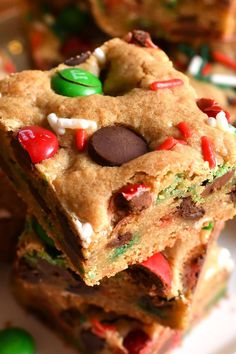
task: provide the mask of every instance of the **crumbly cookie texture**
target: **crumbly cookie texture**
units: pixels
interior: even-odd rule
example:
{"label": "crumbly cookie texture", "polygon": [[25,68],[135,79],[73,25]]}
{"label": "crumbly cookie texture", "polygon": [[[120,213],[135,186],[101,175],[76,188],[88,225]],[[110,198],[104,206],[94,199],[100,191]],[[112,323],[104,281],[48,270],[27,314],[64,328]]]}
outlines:
{"label": "crumbly cookie texture", "polygon": [[[227,220],[235,214],[234,201],[234,171],[236,164],[236,142],[234,134],[209,126],[205,108],[209,109],[209,100],[196,103],[195,91],[190,87],[187,77],[174,69],[166,54],[152,44],[147,33],[136,31],[126,41],[116,38],[107,42],[92,54],[78,59],[79,66],[70,67],[63,64],[49,72],[27,71],[10,76],[0,82],[0,140],[2,164],[11,179],[18,182],[19,191],[46,230],[54,239],[57,246],[67,254],[73,268],[81,275],[88,285],[96,284],[105,276],[111,276],[133,264],[141,262],[153,254],[173,245],[176,239],[189,237],[189,228],[194,227],[200,230],[206,218],[214,220]],[[97,77],[102,81],[102,88]]]}
{"label": "crumbly cookie texture", "polygon": [[235,32],[235,0],[221,2],[214,0],[213,1],[201,0],[193,3],[186,0],[177,1],[164,0],[158,3],[154,0],[147,0],[140,2],[133,0],[121,0],[117,2],[101,0],[90,0],[93,14],[98,24],[104,31],[113,36],[119,36],[123,35],[127,32],[138,28],[147,29],[154,37],[167,39],[175,42],[184,41],[191,42],[195,41],[204,43],[206,39],[210,40],[219,39],[233,39]]}
{"label": "crumbly cookie texture", "polygon": [[224,224],[209,225],[202,229],[199,237],[197,230],[191,230],[191,237],[183,243],[178,240],[174,246],[154,255],[144,262],[131,267],[111,278],[102,280],[100,286],[88,287],[70,268],[63,254],[57,251],[52,241],[33,217],[27,219],[27,226],[19,241],[16,264],[17,271],[19,278],[33,284],[45,283],[49,288],[56,287],[61,291],[76,295],[79,302],[99,306],[110,312],[115,308],[117,313],[121,315],[127,315],[149,324],[157,322],[175,329],[185,329],[189,323],[189,317],[192,300],[202,268],[208,253],[213,246],[213,242],[217,239]]}

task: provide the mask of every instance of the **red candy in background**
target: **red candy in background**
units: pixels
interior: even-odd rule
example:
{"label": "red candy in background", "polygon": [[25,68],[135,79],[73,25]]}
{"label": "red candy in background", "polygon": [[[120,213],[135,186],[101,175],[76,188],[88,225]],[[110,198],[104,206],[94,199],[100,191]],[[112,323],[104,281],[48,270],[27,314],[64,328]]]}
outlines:
{"label": "red candy in background", "polygon": [[57,152],[59,147],[58,140],[55,134],[48,130],[38,126],[27,126],[19,130],[18,135],[18,141],[22,146],[28,153],[33,164],[35,164],[54,156]]}
{"label": "red candy in background", "polygon": [[163,280],[168,287],[172,286],[171,285],[172,279],[172,274],[170,266],[165,256],[161,253],[156,253],[145,261],[141,263],[142,266],[148,268],[150,271],[154,273]]}
{"label": "red candy in background", "polygon": [[126,349],[127,349],[129,354],[144,354],[143,350],[146,346],[150,340],[147,334],[141,330],[140,329],[136,329],[128,333],[128,334],[124,339],[123,344]]}

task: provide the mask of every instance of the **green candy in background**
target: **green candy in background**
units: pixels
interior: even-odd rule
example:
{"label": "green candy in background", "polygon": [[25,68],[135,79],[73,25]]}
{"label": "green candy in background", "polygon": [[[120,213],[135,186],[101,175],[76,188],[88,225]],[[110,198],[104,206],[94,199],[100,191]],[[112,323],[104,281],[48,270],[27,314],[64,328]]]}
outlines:
{"label": "green candy in background", "polygon": [[86,96],[96,94],[102,94],[102,84],[100,80],[96,76],[89,72],[79,68],[69,68],[59,71],[52,77],[51,82],[51,86],[54,91],[58,94],[69,97]]}
{"label": "green candy in background", "polygon": [[35,344],[34,340],[30,334],[24,330],[19,328],[6,328],[8,329],[1,330],[0,333],[0,353],[3,354],[35,354],[36,350]]}

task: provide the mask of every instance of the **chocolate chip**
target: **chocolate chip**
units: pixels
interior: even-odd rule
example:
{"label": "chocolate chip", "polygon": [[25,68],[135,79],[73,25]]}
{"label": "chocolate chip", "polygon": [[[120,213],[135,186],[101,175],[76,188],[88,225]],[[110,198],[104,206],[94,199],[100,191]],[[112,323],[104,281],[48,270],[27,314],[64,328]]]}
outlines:
{"label": "chocolate chip", "polygon": [[95,293],[99,292],[99,286],[96,285],[92,287],[91,286],[87,286],[82,280],[82,279],[73,272],[73,277],[74,281],[70,284],[69,283],[66,289],[69,292],[78,295],[85,295],[87,296],[97,294]]}
{"label": "chocolate chip", "polygon": [[139,287],[144,288],[144,289],[146,293],[151,293],[153,297],[154,296],[167,296],[167,292],[169,291],[169,286],[159,277],[154,273],[148,270],[148,269],[138,265],[137,265],[130,267],[127,271],[130,275],[133,281],[137,283]]}
{"label": "chocolate chip", "polygon": [[140,46],[143,47],[147,47],[147,41],[152,41],[149,33],[141,30],[133,30],[131,33],[132,35],[130,39],[130,42]]}
{"label": "chocolate chip", "polygon": [[132,233],[128,232],[127,232],[123,234],[118,234],[117,237],[109,242],[106,247],[109,248],[114,248],[122,246],[129,243],[131,240],[133,236]]}
{"label": "chocolate chip", "polygon": [[18,265],[17,271],[19,278],[20,278],[27,282],[31,284],[38,284],[41,280],[41,276],[38,270],[24,258],[21,258]]}
{"label": "chocolate chip", "polygon": [[73,327],[77,322],[78,324],[81,317],[81,313],[75,308],[71,308],[61,311],[59,315],[62,320],[67,324]]}
{"label": "chocolate chip", "polygon": [[196,204],[192,199],[191,197],[185,197],[187,198],[183,198],[183,199],[179,207],[178,206],[180,216],[188,220],[195,220],[199,219],[205,214],[205,210],[200,206],[196,205]]}
{"label": "chocolate chip", "polygon": [[68,59],[65,60],[64,64],[68,66],[75,66],[83,63],[84,62],[90,57],[91,53],[90,51],[86,51],[88,52],[81,53],[81,54],[74,57],[72,57]]}
{"label": "chocolate chip", "polygon": [[80,334],[84,349],[85,352],[91,354],[96,354],[100,352],[105,346],[105,339],[101,338],[97,336],[89,330],[82,330]]}
{"label": "chocolate chip", "polygon": [[88,149],[90,156],[94,161],[103,166],[119,166],[136,158],[148,152],[148,148],[147,144],[143,138],[130,129],[120,126],[109,126],[100,129],[95,132],[89,140]]}
{"label": "chocolate chip", "polygon": [[227,97],[227,103],[231,106],[236,106],[236,97]]}
{"label": "chocolate chip", "polygon": [[134,197],[130,200],[129,201],[124,198],[122,194],[117,195],[117,199],[116,204],[118,208],[126,210],[132,213],[138,213],[147,208],[152,204],[152,196],[150,192],[148,191],[146,191],[137,196]]}
{"label": "chocolate chip", "polygon": [[217,190],[218,190],[224,186],[234,175],[235,171],[233,170],[231,171],[229,171],[220,177],[216,178],[211,184],[208,184],[204,190],[201,195],[204,197],[208,196],[209,194],[213,193]]}
{"label": "chocolate chip", "polygon": [[195,289],[203,264],[206,254],[207,248],[206,250],[206,245],[199,245],[201,246],[197,246],[195,250],[193,250],[193,256],[184,264],[183,279],[183,283],[184,291],[191,291],[191,292]]}
{"label": "chocolate chip", "polygon": [[236,203],[236,186],[234,186],[234,187],[230,193],[229,193],[231,201],[234,203]]}

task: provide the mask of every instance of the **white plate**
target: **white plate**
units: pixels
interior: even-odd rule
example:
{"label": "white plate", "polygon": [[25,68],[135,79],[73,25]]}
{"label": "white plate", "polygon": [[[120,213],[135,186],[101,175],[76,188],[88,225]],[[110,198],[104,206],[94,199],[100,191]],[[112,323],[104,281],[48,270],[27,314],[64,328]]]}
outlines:
{"label": "white plate", "polygon": [[[219,305],[212,311],[210,315],[199,324],[185,339],[182,346],[173,352],[173,354],[236,354],[236,270],[230,280],[229,294],[228,298],[221,301]],[[61,354],[75,354],[75,351],[68,347],[51,331],[45,327],[33,317],[20,308],[16,303],[11,294],[9,287],[9,268],[2,266],[0,268],[0,293],[1,297],[0,306],[0,327],[5,326],[7,322],[15,326],[19,326],[29,331],[35,338],[37,345],[37,354],[50,354],[54,353]],[[229,222],[221,237],[221,244],[225,247],[229,248],[236,263],[236,219],[232,222]]]}

